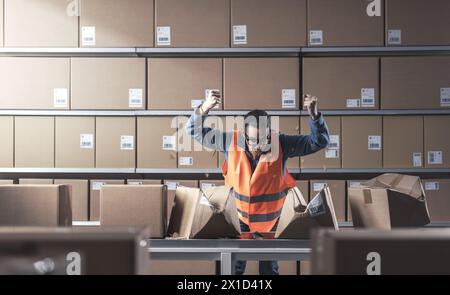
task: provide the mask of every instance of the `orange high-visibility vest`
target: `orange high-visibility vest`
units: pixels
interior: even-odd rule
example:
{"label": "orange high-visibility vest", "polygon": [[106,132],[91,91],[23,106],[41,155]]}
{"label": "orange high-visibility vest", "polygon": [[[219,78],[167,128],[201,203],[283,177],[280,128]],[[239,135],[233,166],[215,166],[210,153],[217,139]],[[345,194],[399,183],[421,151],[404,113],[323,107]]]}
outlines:
{"label": "orange high-visibility vest", "polygon": [[[283,159],[282,150],[277,139],[276,141],[279,147],[277,154],[271,152],[262,155],[254,172],[252,173],[250,162],[246,154],[245,149],[238,147],[238,138],[243,135],[235,130],[228,151],[228,158],[223,164],[222,169],[226,184],[234,188],[238,213],[240,220],[249,226],[251,232],[268,232],[272,230],[278,220],[285,200],[286,190],[296,186],[294,178],[288,173],[287,168],[283,168]],[[278,138],[278,134],[274,134],[272,138]]]}

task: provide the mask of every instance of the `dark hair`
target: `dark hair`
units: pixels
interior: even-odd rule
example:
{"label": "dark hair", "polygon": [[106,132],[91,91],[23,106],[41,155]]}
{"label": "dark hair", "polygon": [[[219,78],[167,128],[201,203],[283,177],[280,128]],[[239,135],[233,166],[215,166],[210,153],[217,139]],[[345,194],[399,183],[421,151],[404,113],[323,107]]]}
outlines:
{"label": "dark hair", "polygon": [[[244,116],[245,128],[246,128],[250,125],[255,127],[259,129],[261,121],[266,120],[268,128],[269,126],[270,128],[270,117],[266,111],[262,110],[257,110],[257,109],[249,112]],[[256,127],[254,124],[256,121]]]}

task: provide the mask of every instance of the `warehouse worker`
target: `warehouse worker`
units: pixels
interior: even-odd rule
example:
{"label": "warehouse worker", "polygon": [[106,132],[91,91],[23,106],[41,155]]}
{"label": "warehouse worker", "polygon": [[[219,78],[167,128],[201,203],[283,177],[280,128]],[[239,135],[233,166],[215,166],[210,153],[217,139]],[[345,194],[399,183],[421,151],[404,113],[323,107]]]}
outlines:
{"label": "warehouse worker", "polygon": [[[311,130],[310,135],[287,135],[275,133],[271,129],[270,118],[265,111],[255,110],[248,113],[244,119],[243,132],[236,130],[232,132],[223,132],[203,126],[209,111],[222,102],[220,91],[211,91],[204,103],[195,109],[186,126],[186,131],[205,147],[222,151],[225,159],[222,169],[225,179],[225,183],[233,188],[242,232],[266,232],[275,231],[276,227],[284,202],[287,190],[296,186],[296,180],[287,172],[286,163],[289,158],[304,156],[314,153],[328,146],[329,140],[329,131],[322,115],[318,110],[316,97],[306,95],[304,100],[310,117],[309,125]],[[260,275],[278,275],[278,265],[276,261],[260,261],[259,266]],[[246,261],[238,261],[236,265],[236,274],[244,274],[246,265]]]}

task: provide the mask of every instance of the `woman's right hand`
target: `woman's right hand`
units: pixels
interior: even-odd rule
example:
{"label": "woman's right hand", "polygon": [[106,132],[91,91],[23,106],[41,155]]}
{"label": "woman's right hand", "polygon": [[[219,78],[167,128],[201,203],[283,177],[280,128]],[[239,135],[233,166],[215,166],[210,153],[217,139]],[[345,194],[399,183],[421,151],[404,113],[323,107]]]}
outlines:
{"label": "woman's right hand", "polygon": [[221,104],[221,94],[219,90],[210,90],[207,97],[203,104],[201,106],[201,110],[203,113],[207,113],[216,106]]}

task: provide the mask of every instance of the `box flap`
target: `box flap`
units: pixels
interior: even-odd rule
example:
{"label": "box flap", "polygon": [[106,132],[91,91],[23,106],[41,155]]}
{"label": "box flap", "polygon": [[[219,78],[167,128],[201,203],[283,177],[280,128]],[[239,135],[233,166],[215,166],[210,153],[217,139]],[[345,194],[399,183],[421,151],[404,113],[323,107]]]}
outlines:
{"label": "box flap", "polygon": [[169,237],[176,238],[183,238],[188,239],[191,231],[193,222],[197,207],[200,201],[202,194],[199,188],[192,188],[179,186],[176,191],[175,198],[171,214],[167,233]]}

